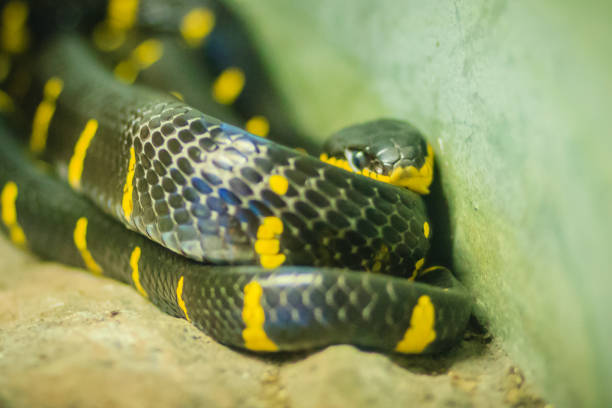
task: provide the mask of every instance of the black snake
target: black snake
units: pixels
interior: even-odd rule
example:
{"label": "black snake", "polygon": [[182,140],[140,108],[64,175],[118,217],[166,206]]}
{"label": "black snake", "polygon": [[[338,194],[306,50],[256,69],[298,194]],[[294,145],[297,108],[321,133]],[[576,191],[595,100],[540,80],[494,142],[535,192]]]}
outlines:
{"label": "black snake", "polygon": [[[44,257],[79,266],[130,284],[166,312],[185,318],[221,342],[257,351],[297,350],[341,342],[405,353],[441,351],[459,337],[472,310],[467,293],[445,267],[423,267],[430,243],[430,227],[420,195],[388,183],[392,182],[426,192],[431,180],[433,153],[415,129],[401,121],[381,120],[344,129],[331,140],[322,160],[275,143],[203,113],[180,100],[187,89],[174,95],[127,81],[147,68],[135,56],[131,67],[108,71],[76,34],[58,34],[38,45],[19,67],[31,79],[25,92],[11,92],[20,113],[30,121],[29,151],[51,163],[66,184],[30,164],[12,139],[3,139],[0,170],[2,225],[13,241]],[[12,132],[4,123],[2,134]],[[136,232],[127,231],[117,220]]]}

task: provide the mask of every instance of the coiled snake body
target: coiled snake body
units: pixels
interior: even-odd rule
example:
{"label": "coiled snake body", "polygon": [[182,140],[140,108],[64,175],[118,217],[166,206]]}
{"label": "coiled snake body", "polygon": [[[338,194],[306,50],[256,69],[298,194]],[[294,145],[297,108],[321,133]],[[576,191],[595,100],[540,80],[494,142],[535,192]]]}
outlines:
{"label": "coiled snake body", "polygon": [[[169,94],[116,80],[75,36],[60,35],[39,49],[30,70],[32,81],[28,91],[15,98],[32,122],[29,140],[30,150],[51,163],[66,184],[29,165],[11,140],[3,141],[0,172],[3,228],[14,242],[48,258],[79,266],[133,285],[141,294],[172,315],[183,317],[223,343],[256,351],[296,350],[341,342],[407,353],[434,352],[445,348],[460,336],[470,313],[468,295],[446,268],[422,268],[429,247],[430,229],[423,204],[417,193],[363,176],[381,179],[398,177],[397,172],[387,176],[355,168],[366,157],[350,149],[352,173],[205,115]],[[375,122],[376,129],[403,127],[394,122]],[[327,156],[327,160],[346,168],[347,164]],[[432,154],[419,141],[423,155]],[[135,232],[129,232],[111,216]]]}

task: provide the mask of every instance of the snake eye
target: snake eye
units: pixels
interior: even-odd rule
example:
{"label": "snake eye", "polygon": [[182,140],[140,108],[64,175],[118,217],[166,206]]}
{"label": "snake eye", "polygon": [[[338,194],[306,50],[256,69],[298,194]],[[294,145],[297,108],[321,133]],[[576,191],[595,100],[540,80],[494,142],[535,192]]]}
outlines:
{"label": "snake eye", "polygon": [[369,160],[365,153],[361,150],[345,149],[345,156],[348,162],[352,169],[356,172],[360,172],[369,165]]}

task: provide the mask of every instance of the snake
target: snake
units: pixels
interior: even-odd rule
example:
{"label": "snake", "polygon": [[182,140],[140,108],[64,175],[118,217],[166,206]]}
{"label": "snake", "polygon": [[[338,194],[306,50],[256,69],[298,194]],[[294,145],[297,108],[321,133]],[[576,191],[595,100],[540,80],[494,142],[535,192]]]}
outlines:
{"label": "snake", "polygon": [[[402,353],[435,353],[446,349],[460,338],[472,310],[469,294],[446,267],[423,267],[432,236],[423,200],[415,191],[426,194],[433,175],[433,151],[415,128],[404,122],[386,119],[348,127],[334,135],[319,158],[282,145],[204,113],[170,93],[141,84],[120,82],[95,56],[83,40],[74,35],[58,34],[38,47],[26,66],[31,81],[28,90],[14,99],[30,122],[29,132],[21,132],[5,120],[1,127],[3,149],[0,153],[0,200],[3,230],[14,243],[41,256],[127,283],[167,314],[184,318],[222,344],[257,352],[295,351],[345,343],[378,350]],[[27,140],[27,149],[14,138]],[[49,165],[37,165],[39,158]]]}

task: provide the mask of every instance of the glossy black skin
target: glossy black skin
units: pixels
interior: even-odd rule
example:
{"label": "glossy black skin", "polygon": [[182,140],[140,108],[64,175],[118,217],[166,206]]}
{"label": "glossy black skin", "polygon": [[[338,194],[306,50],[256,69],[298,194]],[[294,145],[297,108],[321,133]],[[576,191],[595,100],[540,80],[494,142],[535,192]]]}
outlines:
{"label": "glossy black skin", "polygon": [[[191,322],[220,342],[241,348],[245,346],[241,333],[245,326],[242,317],[244,285],[257,280],[265,290],[262,305],[266,314],[265,332],[278,345],[278,351],[307,349],[338,343],[348,343],[384,351],[392,351],[410,325],[410,317],[419,297],[425,295],[430,297],[436,311],[436,339],[422,352],[431,353],[447,349],[462,334],[471,311],[470,301],[465,291],[445,268],[424,276],[423,282],[414,282],[404,279],[362,273],[345,269],[318,267],[283,267],[270,272],[254,266],[238,267],[222,267],[200,264],[174,254],[136,233],[128,231],[120,224],[102,213],[88,201],[76,195],[63,183],[33,166],[15,143],[6,135],[10,132],[5,125],[0,125],[0,187],[14,181],[20,190],[16,203],[19,224],[27,237],[27,248],[44,258],[80,267],[86,267],[73,242],[73,230],[78,217],[88,218],[87,236],[88,248],[106,276],[133,285],[130,257],[136,245],[142,249],[139,265],[140,281],[152,302],[173,316],[186,317],[177,302],[176,288],[180,277],[184,279],[183,297]],[[366,315],[363,307],[375,296],[377,305]],[[325,319],[315,318],[315,307]],[[312,283],[288,285],[290,281]],[[278,302],[280,298],[291,299],[289,303]],[[304,298],[310,298],[313,303],[303,304]],[[8,233],[3,224],[1,230]],[[297,319],[287,318],[297,315]]]}
{"label": "glossy black skin", "polygon": [[[320,267],[286,266],[270,271],[257,266],[231,267],[198,264],[170,252],[134,233],[129,232],[57,181],[31,168],[17,150],[6,143],[0,169],[0,183],[12,181],[18,184],[20,193],[17,202],[18,220],[27,235],[29,248],[43,257],[83,267],[83,259],[72,243],[74,224],[79,217],[85,216],[89,219],[88,240],[91,253],[107,276],[133,284],[129,264],[130,256],[135,246],[141,247],[140,279],[152,302],[171,315],[184,316],[185,312],[178,306],[176,287],[181,276],[186,281],[183,297],[192,322],[221,342],[243,348],[242,298],[245,285],[255,280],[265,288],[262,302],[266,315],[265,332],[283,350],[295,350],[337,343],[348,343],[389,351],[399,342],[410,324],[410,317],[419,297],[425,295],[431,298],[436,311],[435,329],[438,337],[422,352],[435,352],[445,348],[459,337],[470,313],[470,302],[464,290],[447,270],[441,269],[424,277],[424,283],[328,267],[323,265],[360,267],[362,258],[371,258],[374,254],[363,248],[358,257],[341,256],[334,261],[334,255],[341,249],[320,240],[321,252],[306,252],[292,260]],[[33,85],[24,98],[16,100],[32,112],[39,100],[42,84],[51,75],[60,74],[67,79],[80,78],[75,84],[68,81],[50,128],[51,134],[67,134],[74,138],[82,129],[85,120],[93,114],[104,117],[100,133],[109,135],[124,127],[129,112],[160,103],[173,109],[187,109],[171,98],[147,91],[133,93],[119,87],[106,95],[94,89],[109,89],[98,82],[103,75],[81,76],[93,73],[91,69],[71,70],[70,65],[75,63],[83,69],[83,57],[65,58],[51,53],[46,62],[36,63]],[[322,176],[321,180],[334,179],[358,196],[348,197],[354,202],[373,194],[383,200],[367,200],[373,211],[381,208],[385,217],[398,213],[386,201],[403,208],[408,201],[413,206],[405,216],[409,221],[416,213],[419,220],[409,228],[420,230],[425,219],[421,201],[390,186],[377,185],[360,176],[352,175],[282,147],[277,147],[228,125],[223,125],[223,133],[229,141],[236,134],[266,148],[266,158],[277,164],[300,161],[305,174],[292,176],[282,172],[297,185],[304,183],[304,177],[313,171]],[[242,47],[239,39],[247,34],[227,34],[227,24],[220,24],[221,30],[212,33],[204,55],[214,55],[218,68],[212,68],[213,75],[234,62],[225,62],[218,50],[233,49],[238,61],[249,61],[253,47]],[[71,29],[100,20],[100,2],[92,1],[93,8],[85,12],[76,5],[77,13],[63,11],[36,28],[35,33],[54,32],[58,25]],[[86,179],[102,181],[107,179],[109,166],[104,164],[108,157],[118,158],[117,162],[126,163],[125,151],[116,151],[116,142],[92,145],[92,160],[102,163],[103,172],[86,164]],[[258,84],[263,88],[247,89],[235,105],[244,117],[251,115],[249,108],[270,89],[263,80],[248,82]],[[75,141],[51,140],[47,157],[52,161],[65,163]],[[110,185],[92,183],[93,200],[98,192],[105,194],[119,186],[125,177],[120,164]],[[139,17],[143,29],[159,32],[160,27],[176,25],[148,18],[153,14],[146,12]],[[389,272],[399,274],[412,272],[402,262],[391,258]],[[419,244],[408,248],[422,248],[410,255],[409,266],[428,250]],[[34,21],[46,18],[41,0],[32,16]],[[377,307],[365,315],[364,308],[372,298],[377,298]],[[303,237],[308,231],[299,225],[289,237]],[[313,223],[308,227],[318,234],[324,233],[323,223]],[[205,127],[219,125],[218,121],[202,116]],[[303,304],[304,292],[313,294],[314,303]],[[314,308],[322,310],[324,318],[315,319]],[[154,10],[157,1],[150,0],[151,7],[140,11]],[[279,302],[280,298],[296,299],[288,304]],[[142,125],[154,130],[148,118]],[[361,215],[364,220],[368,218],[366,205]],[[317,284],[305,285],[296,284],[308,280]],[[355,232],[367,235],[366,230],[358,228]],[[42,43],[37,53],[49,46]],[[119,143],[128,146],[129,137]],[[198,3],[178,0],[177,4]],[[258,79],[259,73],[246,74]],[[260,171],[271,170],[267,164]],[[220,12],[219,21],[227,18]],[[179,9],[172,16],[182,15]],[[285,316],[300,316],[291,320]],[[395,250],[390,257],[398,257]]]}
{"label": "glossy black skin", "polygon": [[[25,107],[31,119],[41,99],[44,81],[52,77],[64,78],[64,85],[49,127],[47,149],[42,156],[54,165],[64,177],[76,143],[88,120],[94,118],[100,123],[85,158],[81,191],[106,212],[122,220],[130,227],[173,250],[194,259],[237,264],[253,263],[257,258],[253,250],[258,228],[265,217],[276,216],[286,226],[281,238],[281,249],[287,257],[285,264],[347,267],[355,269],[372,269],[378,261],[381,265],[379,271],[397,275],[410,276],[419,260],[424,258],[429,248],[429,241],[422,231],[427,219],[422,199],[413,192],[353,174],[211,118],[168,95],[145,88],[120,83],[101,67],[82,42],[70,36],[60,36],[41,51],[33,67],[31,94]],[[133,200],[135,204],[133,219],[123,220],[121,206],[129,160],[129,149],[133,146],[137,155]],[[277,195],[269,186],[270,175],[281,175],[290,186],[284,196]],[[376,253],[382,250],[389,254],[382,259],[376,259]],[[184,212],[193,215],[193,221],[181,219]],[[181,163],[180,157],[188,163],[188,170]],[[175,194],[193,197],[184,200]]]}

